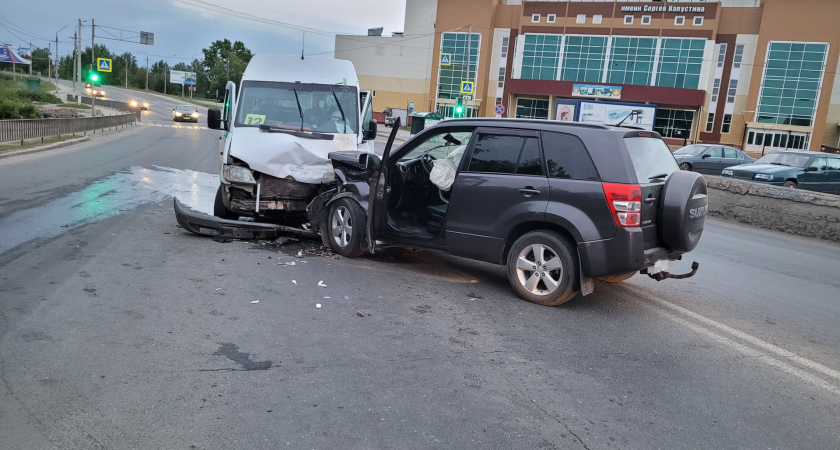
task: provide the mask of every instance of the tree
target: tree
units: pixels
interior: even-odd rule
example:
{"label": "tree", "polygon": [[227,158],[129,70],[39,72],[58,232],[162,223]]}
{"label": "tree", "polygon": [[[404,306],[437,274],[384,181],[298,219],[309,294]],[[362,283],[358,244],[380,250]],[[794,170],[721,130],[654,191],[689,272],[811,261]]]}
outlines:
{"label": "tree", "polygon": [[50,66],[50,56],[48,48],[36,48],[32,50],[32,73],[36,74],[40,71],[44,75],[46,75],[48,71],[48,67]]}
{"label": "tree", "polygon": [[248,63],[253,56],[252,52],[240,41],[232,43],[227,39],[214,41],[208,48],[202,50],[204,54],[204,59],[202,64],[206,71],[209,83],[206,91],[224,90],[226,84],[228,80],[234,81],[235,83],[240,84],[242,75]]}

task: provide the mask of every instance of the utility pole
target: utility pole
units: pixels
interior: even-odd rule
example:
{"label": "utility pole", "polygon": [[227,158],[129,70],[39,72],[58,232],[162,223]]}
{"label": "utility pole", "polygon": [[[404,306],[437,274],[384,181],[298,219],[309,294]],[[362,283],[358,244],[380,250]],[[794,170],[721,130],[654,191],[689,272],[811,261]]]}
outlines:
{"label": "utility pole", "polygon": [[52,68],[51,51],[52,49],[51,42],[48,41],[48,50],[47,54],[48,64],[48,80],[51,80],[51,66]]}
{"label": "utility pole", "polygon": [[[82,71],[81,68],[81,37],[82,23],[81,19],[78,19],[78,27],[77,38],[73,40],[77,43],[76,44],[77,48],[75,60],[75,75],[77,78],[80,84],[82,79],[81,76]],[[77,100],[80,105],[81,102],[80,100],[81,96],[81,90],[80,86],[77,90]],[[74,82],[74,87],[76,86]]]}
{"label": "utility pole", "polygon": [[148,87],[149,71],[148,56],[147,54],[146,61],[147,59],[146,76],[146,86],[145,90],[147,94],[148,92]]}
{"label": "utility pole", "polygon": [[[467,79],[469,79],[470,72],[471,58],[471,37],[472,33],[471,32],[472,27],[470,23],[468,31],[468,43],[467,66]],[[469,80],[473,82],[473,97],[475,94],[475,82],[474,78]],[[467,106],[467,110],[470,110],[469,106]]]}
{"label": "utility pole", "polygon": [[31,58],[29,66],[29,72],[30,78],[32,75],[32,66],[34,62],[34,55],[32,52],[32,46],[31,41],[29,42],[30,56]]}
{"label": "utility pole", "polygon": [[127,82],[129,66],[129,60],[128,53],[126,53],[126,59],[125,78],[125,87],[127,90]]}
{"label": "utility pole", "polygon": [[90,19],[92,20],[92,40],[91,38],[92,44],[92,48],[91,46],[92,51],[92,55],[91,64],[95,66],[95,26],[94,19]]}

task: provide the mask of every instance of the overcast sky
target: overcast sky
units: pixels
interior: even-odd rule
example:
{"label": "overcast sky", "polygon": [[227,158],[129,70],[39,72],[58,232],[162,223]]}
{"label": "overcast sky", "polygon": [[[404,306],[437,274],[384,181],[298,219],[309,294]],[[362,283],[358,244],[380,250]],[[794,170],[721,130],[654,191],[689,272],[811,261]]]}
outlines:
{"label": "overcast sky", "polygon": [[[306,33],[306,53],[331,57],[334,46],[334,33],[366,34],[368,28],[383,26],[386,34],[395,31],[402,31],[406,0],[127,0],[4,0],[0,20],[0,41],[18,46],[32,41],[32,47],[44,47],[48,44],[43,38],[54,40],[56,32],[65,25],[71,24],[59,34],[59,52],[62,56],[72,51],[72,35],[78,19],[88,20],[83,26],[84,45],[89,47],[91,40],[90,19],[98,25],[138,32],[145,31],[156,33],[154,46],[102,39],[96,39],[118,53],[132,51],[139,60],[145,60],[144,50],[152,61],[174,54],[181,58],[168,58],[170,64],[189,60],[216,39],[241,40],[253,53],[276,53],[297,54],[301,52],[302,31],[262,23],[187,4],[214,4],[221,7],[267,19],[319,30]],[[97,36],[109,36],[106,31],[119,35],[118,30],[97,29]]]}

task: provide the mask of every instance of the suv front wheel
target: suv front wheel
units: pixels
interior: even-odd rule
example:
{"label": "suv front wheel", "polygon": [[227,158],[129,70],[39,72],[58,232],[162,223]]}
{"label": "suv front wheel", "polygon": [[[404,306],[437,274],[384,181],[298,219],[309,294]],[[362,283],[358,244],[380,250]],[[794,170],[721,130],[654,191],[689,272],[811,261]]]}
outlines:
{"label": "suv front wheel", "polygon": [[507,269],[509,281],[521,298],[530,302],[546,306],[558,306],[572,299],[578,293],[575,289],[578,271],[573,253],[573,248],[567,239],[551,231],[536,231],[527,233],[516,240],[510,250],[507,260]]}

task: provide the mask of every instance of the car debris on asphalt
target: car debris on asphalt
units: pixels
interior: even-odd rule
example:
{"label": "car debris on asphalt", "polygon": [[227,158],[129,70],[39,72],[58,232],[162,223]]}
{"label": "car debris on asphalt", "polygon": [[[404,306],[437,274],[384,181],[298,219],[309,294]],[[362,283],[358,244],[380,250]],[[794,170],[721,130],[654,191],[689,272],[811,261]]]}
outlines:
{"label": "car debris on asphalt", "polygon": [[323,280],[319,281],[317,285],[321,287],[327,287],[326,283],[325,285]]}

